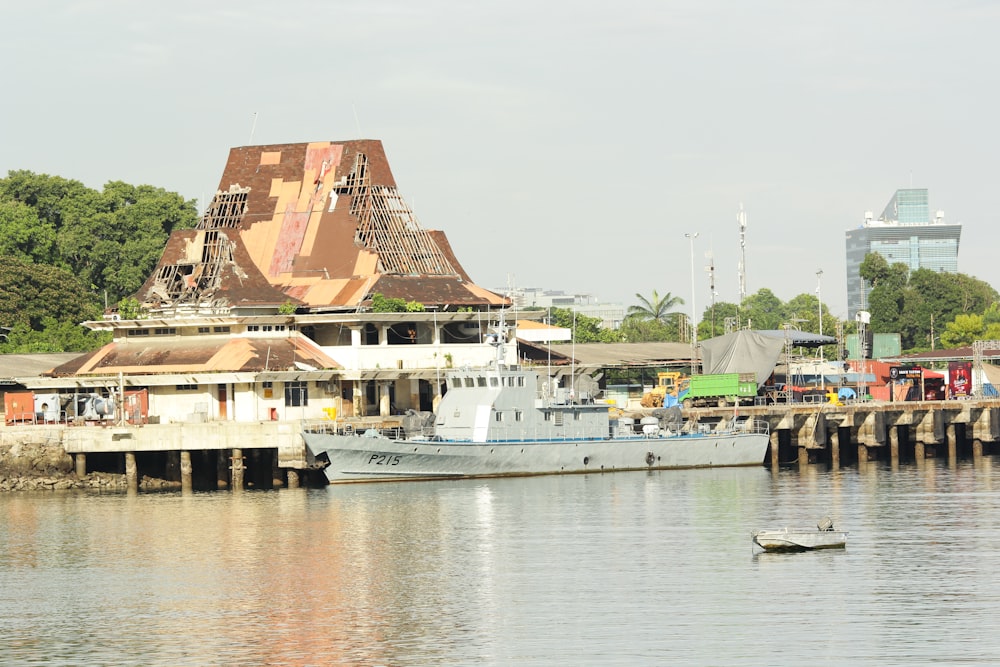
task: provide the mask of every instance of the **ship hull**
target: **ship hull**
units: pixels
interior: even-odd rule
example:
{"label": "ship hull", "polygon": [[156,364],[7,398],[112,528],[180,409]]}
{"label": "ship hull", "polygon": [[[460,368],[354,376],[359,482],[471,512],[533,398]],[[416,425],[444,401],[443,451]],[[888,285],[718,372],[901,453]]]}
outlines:
{"label": "ship hull", "polygon": [[535,475],[709,467],[762,465],[769,442],[768,434],[752,433],[675,435],[670,437],[488,442],[482,443],[389,438],[304,431],[303,437],[310,452],[318,461],[330,461],[323,470],[331,483],[375,481]]}

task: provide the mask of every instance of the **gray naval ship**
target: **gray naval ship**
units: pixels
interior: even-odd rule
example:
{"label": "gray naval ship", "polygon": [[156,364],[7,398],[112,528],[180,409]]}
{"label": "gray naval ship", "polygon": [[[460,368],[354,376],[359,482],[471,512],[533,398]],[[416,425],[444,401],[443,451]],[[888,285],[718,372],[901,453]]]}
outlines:
{"label": "gray naval ship", "polygon": [[734,419],[715,428],[693,428],[682,421],[679,408],[658,411],[659,417],[613,418],[610,406],[563,390],[550,390],[548,381],[534,371],[503,364],[504,334],[491,334],[487,339],[496,349],[496,359],[488,367],[477,369],[452,369],[446,373],[447,389],[435,414],[411,414],[402,429],[354,431],[340,422],[312,423],[303,426],[303,436],[312,464],[322,467],[330,483],[401,480],[534,475],[727,466],[762,465],[769,442],[768,424],[752,419]]}

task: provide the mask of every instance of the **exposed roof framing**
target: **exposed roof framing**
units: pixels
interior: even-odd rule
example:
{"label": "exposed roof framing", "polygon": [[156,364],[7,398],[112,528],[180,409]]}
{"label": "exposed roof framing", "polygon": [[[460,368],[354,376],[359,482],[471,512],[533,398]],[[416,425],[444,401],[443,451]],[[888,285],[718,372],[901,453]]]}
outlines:
{"label": "exposed roof framing", "polygon": [[355,155],[354,168],[335,185],[334,190],[338,195],[347,195],[351,197],[351,212],[358,220],[355,243],[376,253],[379,258],[379,272],[386,274],[411,275],[422,274],[454,276],[458,274],[431,236],[421,228],[412,210],[394,187],[383,185],[372,185],[367,155],[361,151]]}
{"label": "exposed roof framing", "polygon": [[238,228],[247,211],[247,201],[250,188],[241,188],[238,183],[231,186],[228,192],[217,192],[197,227],[199,229]]}

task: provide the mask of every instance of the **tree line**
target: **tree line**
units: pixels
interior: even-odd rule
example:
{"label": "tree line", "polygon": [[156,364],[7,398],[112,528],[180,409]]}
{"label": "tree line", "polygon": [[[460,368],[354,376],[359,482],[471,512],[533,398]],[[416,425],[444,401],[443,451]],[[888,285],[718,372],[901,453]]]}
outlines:
{"label": "tree line", "polygon": [[[110,181],[99,192],[74,180],[19,170],[0,180],[0,353],[65,352],[88,351],[108,342],[110,334],[91,332],[78,324],[99,318],[108,307],[126,303],[154,270],[171,231],[194,227],[199,219],[195,201],[153,186]],[[942,273],[921,269],[911,272],[905,264],[890,264],[879,254],[869,254],[861,266],[861,276],[868,287],[872,332],[899,333],[904,352],[969,345],[976,339],[1000,339],[1000,296],[989,284],[967,275]],[[848,333],[855,331],[855,322],[840,322],[813,293],[801,293],[785,303],[766,287],[746,297],[741,304],[722,302],[707,305],[699,317],[696,335],[699,341],[739,328],[779,329],[787,325],[806,331],[833,335],[839,326]],[[576,342],[690,342],[693,333],[689,316],[677,310],[685,301],[677,295],[652,289],[650,297],[638,293],[619,329],[603,328],[599,319],[559,308],[552,309],[552,324],[574,329]]]}
{"label": "tree line", "polygon": [[119,181],[108,182],[99,192],[78,181],[18,169],[0,180],[0,353],[73,352],[95,349],[109,340],[108,334],[94,333],[78,325],[82,321],[99,319],[106,308],[135,293],[155,268],[171,231],[196,226],[198,219],[196,202],[151,185],[132,185]]}
{"label": "tree line", "polygon": [[[976,340],[1000,340],[1000,294],[986,282],[961,273],[945,273],[922,269],[912,271],[903,263],[889,264],[880,254],[872,253],[863,262],[859,272],[868,290],[870,328],[873,333],[899,333],[903,353],[969,346]],[[838,330],[848,334],[857,332],[856,321],[840,321],[814,293],[803,293],[783,302],[769,289],[763,288],[745,298],[742,304],[719,302],[706,307],[700,315],[697,327],[697,340],[704,340],[740,328],[775,330],[788,326],[804,331],[834,336]],[[602,327],[600,319],[575,313],[570,309],[552,309],[552,325],[574,329],[576,342],[651,342],[660,341],[691,342],[690,315],[677,311],[685,300],[668,292],[662,295],[653,289],[651,297],[635,294],[637,303],[629,307],[622,325],[614,330]]]}

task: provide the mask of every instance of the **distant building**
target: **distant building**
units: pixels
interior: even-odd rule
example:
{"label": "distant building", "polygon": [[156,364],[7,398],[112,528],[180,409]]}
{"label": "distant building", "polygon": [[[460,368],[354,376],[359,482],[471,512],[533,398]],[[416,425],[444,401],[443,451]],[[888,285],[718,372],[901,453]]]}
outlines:
{"label": "distant building", "polygon": [[871,212],[866,212],[864,223],[859,227],[846,232],[846,269],[849,319],[853,319],[859,310],[863,310],[867,300],[866,286],[860,276],[860,267],[866,255],[874,251],[883,256],[890,264],[905,263],[911,271],[921,268],[950,273],[958,272],[958,258],[961,223],[944,222],[944,211],[937,211],[932,220],[930,212],[928,190],[924,188],[912,189],[897,190],[877,220]]}
{"label": "distant building", "polygon": [[[557,290],[546,290],[539,288],[515,288],[509,296],[516,307],[521,309],[534,308],[556,308],[572,310],[579,314],[599,319],[603,328],[616,329],[620,327],[625,315],[625,308],[622,304],[604,303],[598,303],[591,294],[570,294]],[[501,289],[492,290],[499,294],[506,294],[511,290]]]}

